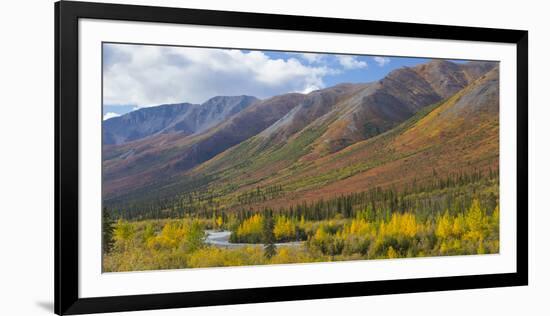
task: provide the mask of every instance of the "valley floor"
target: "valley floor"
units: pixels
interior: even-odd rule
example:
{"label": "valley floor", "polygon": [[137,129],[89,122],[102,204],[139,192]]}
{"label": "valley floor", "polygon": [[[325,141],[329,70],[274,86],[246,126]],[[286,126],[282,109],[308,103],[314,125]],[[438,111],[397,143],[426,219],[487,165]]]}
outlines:
{"label": "valley floor", "polygon": [[[189,218],[131,221],[120,220],[112,226],[112,244],[106,246],[103,263],[103,271],[108,272],[252,265],[319,262],[457,255],[490,254],[499,253],[499,210],[497,205],[494,209],[483,208],[475,198],[464,212],[449,210],[427,218],[408,212],[377,214],[367,210],[359,211],[351,218],[343,218],[340,214],[330,219],[315,221],[288,217],[281,214],[256,214],[240,222],[223,222],[222,217],[207,219]],[[248,242],[240,247],[221,247],[211,242],[226,239]],[[222,231],[230,228],[230,233]]]}

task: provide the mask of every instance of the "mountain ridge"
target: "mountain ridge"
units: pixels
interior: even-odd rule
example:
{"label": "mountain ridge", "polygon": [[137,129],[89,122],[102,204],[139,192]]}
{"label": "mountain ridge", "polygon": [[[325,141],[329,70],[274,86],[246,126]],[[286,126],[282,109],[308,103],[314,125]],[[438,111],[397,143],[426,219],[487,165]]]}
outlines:
{"label": "mountain ridge", "polygon": [[[235,193],[252,188],[256,184],[270,185],[269,179],[279,179],[287,174],[281,170],[305,170],[325,159],[352,149],[362,142],[367,141],[392,130],[428,106],[445,101],[476,82],[491,69],[498,67],[496,63],[476,62],[463,64],[436,61],[425,64],[394,70],[380,81],[364,84],[343,84],[315,91],[307,95],[294,93],[259,100],[227,119],[198,134],[184,137],[171,133],[153,135],[121,146],[115,145],[106,146],[104,152],[104,197],[111,202],[135,199],[136,194],[149,192],[163,196],[177,196],[188,188],[228,191],[234,183],[242,183]],[[469,99],[482,99],[481,93]]]}
{"label": "mountain ridge", "polygon": [[143,108],[103,121],[103,143],[109,145],[113,144],[117,145],[168,132],[175,132],[187,135],[191,135],[202,132],[239,112],[258,100],[256,97],[244,95],[239,96],[217,96],[212,98],[201,104],[184,103],[170,104],[165,104],[152,107]]}

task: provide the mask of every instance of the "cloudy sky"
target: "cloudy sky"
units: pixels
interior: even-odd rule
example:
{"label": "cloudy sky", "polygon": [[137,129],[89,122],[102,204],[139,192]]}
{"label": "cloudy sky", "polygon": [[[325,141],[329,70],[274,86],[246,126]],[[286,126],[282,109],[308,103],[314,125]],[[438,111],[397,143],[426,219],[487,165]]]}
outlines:
{"label": "cloudy sky", "polygon": [[217,95],[251,95],[260,98],[291,92],[305,93],[344,82],[370,82],[384,77],[389,71],[404,66],[410,66],[428,61],[421,58],[408,58],[373,56],[362,56],[264,51],[158,46],[149,45],[107,44],[103,45],[103,92],[104,118],[114,117],[138,108],[171,103],[191,102],[199,104]]}

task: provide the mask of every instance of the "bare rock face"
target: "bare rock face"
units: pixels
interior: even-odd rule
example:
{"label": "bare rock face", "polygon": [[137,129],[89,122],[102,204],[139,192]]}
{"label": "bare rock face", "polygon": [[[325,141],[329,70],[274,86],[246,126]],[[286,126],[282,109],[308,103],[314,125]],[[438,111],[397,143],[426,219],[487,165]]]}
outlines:
{"label": "bare rock face", "polygon": [[103,144],[109,145],[112,144],[122,144],[126,142],[135,140],[150,136],[160,132],[169,125],[180,120],[191,112],[197,105],[185,103],[179,104],[168,104],[149,108],[145,108],[131,112],[121,116],[109,119],[103,122]]}
{"label": "bare rock face", "polygon": [[302,103],[305,95],[293,93],[270,98],[256,103],[252,106],[212,129],[208,131],[203,135],[199,135],[191,141],[192,145],[186,149],[182,150],[175,162],[174,166],[177,171],[182,171],[187,170],[209,159],[231,147],[259,133],[274,123],[295,107]]}
{"label": "bare rock face", "polygon": [[437,94],[443,98],[447,98],[466,86],[468,84],[468,80],[459,64],[443,60],[437,60],[426,64],[415,67],[414,71],[427,82]]}
{"label": "bare rock face", "polygon": [[492,62],[470,62],[463,64],[454,63],[444,60],[438,60],[414,67],[414,70],[423,78],[427,81],[438,94],[444,98],[447,98],[454,94],[465,87],[490,70],[495,67],[496,63]]}
{"label": "bare rock face", "polygon": [[459,98],[451,112],[462,117],[463,118],[468,119],[487,113],[498,114],[499,110],[499,67],[497,66],[477,79],[474,86]]}
{"label": "bare rock face", "polygon": [[140,109],[121,116],[106,120],[103,124],[103,130],[104,144],[120,144],[141,139],[149,136],[172,132],[176,132],[186,135],[190,135],[200,133],[232,116],[258,100],[254,97],[248,96],[217,96],[200,105],[187,103],[162,105],[154,107]]}
{"label": "bare rock face", "polygon": [[343,102],[364,88],[367,84],[340,84],[333,87],[320,90],[314,91],[304,96],[303,101],[284,116],[260,134],[265,139],[271,143],[285,141],[297,133],[301,131],[307,126],[313,122],[334,110],[339,108]]}

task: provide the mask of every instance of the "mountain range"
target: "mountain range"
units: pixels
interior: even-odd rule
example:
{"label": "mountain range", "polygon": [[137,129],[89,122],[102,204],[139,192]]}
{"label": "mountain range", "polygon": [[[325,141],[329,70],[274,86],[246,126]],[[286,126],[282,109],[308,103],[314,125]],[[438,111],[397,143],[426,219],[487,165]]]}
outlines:
{"label": "mountain range", "polygon": [[154,135],[175,132],[185,135],[190,135],[200,133],[233,115],[239,112],[257,100],[255,97],[245,96],[241,96],[223,97],[219,96],[210,99],[206,102],[200,105],[187,103],[173,104],[169,104],[146,108],[131,112],[125,115],[107,120],[103,126],[103,144],[120,144]]}
{"label": "mountain range", "polygon": [[251,96],[217,96],[200,105],[185,103],[144,108],[103,122],[103,195],[105,204],[116,206],[136,204],[153,199],[176,199],[186,194],[208,194],[220,208],[229,209],[239,207],[239,197],[259,188],[275,187],[284,193],[246,206],[253,208],[290,205],[351,192],[363,191],[376,186],[397,186],[430,178],[434,172],[445,173],[477,169],[498,168],[498,133],[499,83],[498,62],[455,63],[443,60],[434,60],[424,64],[396,69],[379,81],[361,84],[342,84],[304,94],[290,93],[261,100]]}

